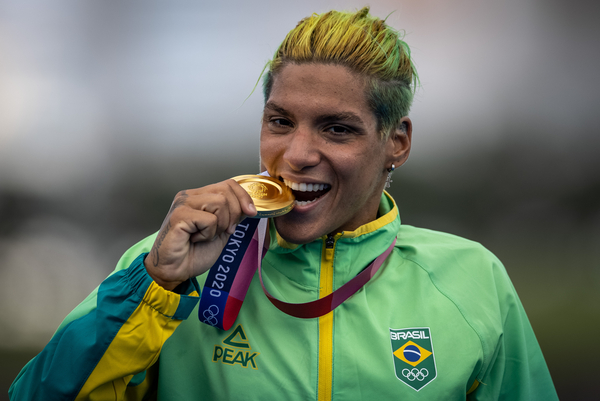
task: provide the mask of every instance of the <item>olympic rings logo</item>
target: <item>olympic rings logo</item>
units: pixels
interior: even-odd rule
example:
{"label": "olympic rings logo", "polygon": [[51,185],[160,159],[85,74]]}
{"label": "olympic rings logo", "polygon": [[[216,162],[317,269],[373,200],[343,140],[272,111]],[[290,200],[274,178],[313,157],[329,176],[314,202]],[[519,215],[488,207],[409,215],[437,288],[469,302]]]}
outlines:
{"label": "olympic rings logo", "polygon": [[428,370],[424,368],[420,369],[414,368],[411,370],[405,368],[405,369],[402,370],[402,375],[410,381],[418,380],[419,381],[423,381],[429,374]]}
{"label": "olympic rings logo", "polygon": [[219,312],[219,308],[215,305],[212,305],[205,310],[204,309],[203,315],[205,319],[203,322],[212,326],[216,326],[218,322],[217,316]]}

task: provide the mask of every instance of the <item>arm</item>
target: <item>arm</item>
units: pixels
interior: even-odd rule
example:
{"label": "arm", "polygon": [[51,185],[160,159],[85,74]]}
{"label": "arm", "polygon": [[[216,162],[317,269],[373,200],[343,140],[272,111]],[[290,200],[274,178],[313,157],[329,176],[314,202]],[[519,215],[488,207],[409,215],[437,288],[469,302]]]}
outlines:
{"label": "arm", "polygon": [[[144,389],[147,382],[144,372],[156,362],[163,345],[183,319],[187,317],[198,301],[199,289],[195,277],[209,269],[216,260],[238,222],[248,215],[255,215],[256,211],[248,194],[235,181],[229,180],[224,182],[178,194],[155,240],[149,255],[138,251],[147,252],[148,240],[133,247],[122,259],[115,272],[102,283],[96,293],[87,298],[63,323],[48,345],[22,370],[8,392],[12,400],[66,400],[81,399],[120,400],[133,393],[143,396],[144,391],[128,391],[128,384],[136,384],[136,390]],[[132,255],[138,255],[127,268],[123,267]]]}
{"label": "arm", "polygon": [[24,368],[11,387],[9,393],[11,400],[86,399],[124,399],[126,388],[134,375],[145,371],[155,363],[163,345],[183,319],[187,318],[198,301],[198,285],[194,278],[176,289],[186,295],[169,292],[158,286],[147,274],[142,264],[145,254],[141,254],[128,269],[118,271],[107,278],[97,290],[97,307],[89,313],[72,321],[60,329],[41,353]]}
{"label": "arm", "polygon": [[497,344],[491,365],[484,374],[477,388],[467,399],[472,400],[551,401],[558,399],[552,380],[540,348],[524,309],[509,279],[503,269],[495,275],[501,313],[503,320],[503,333]]}

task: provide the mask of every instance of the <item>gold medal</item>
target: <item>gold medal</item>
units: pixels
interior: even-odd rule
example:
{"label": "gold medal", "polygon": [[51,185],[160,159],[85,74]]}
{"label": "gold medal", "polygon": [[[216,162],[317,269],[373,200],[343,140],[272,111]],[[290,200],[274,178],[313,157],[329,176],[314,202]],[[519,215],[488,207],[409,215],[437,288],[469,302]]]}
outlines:
{"label": "gold medal", "polygon": [[295,198],[290,188],[278,180],[271,177],[259,175],[240,175],[232,178],[251,196],[258,213],[254,218],[268,218],[281,216],[291,211],[294,205]]}

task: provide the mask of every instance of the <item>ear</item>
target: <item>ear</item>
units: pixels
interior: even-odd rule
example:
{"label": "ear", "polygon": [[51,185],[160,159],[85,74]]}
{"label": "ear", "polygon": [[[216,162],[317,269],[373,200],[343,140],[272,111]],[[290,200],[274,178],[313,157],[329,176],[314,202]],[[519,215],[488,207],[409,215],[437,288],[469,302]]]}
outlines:
{"label": "ear", "polygon": [[388,167],[394,164],[396,168],[404,164],[408,158],[410,153],[412,138],[412,123],[409,117],[403,117],[400,121],[400,123],[393,132],[390,133],[390,137],[388,138],[386,164]]}

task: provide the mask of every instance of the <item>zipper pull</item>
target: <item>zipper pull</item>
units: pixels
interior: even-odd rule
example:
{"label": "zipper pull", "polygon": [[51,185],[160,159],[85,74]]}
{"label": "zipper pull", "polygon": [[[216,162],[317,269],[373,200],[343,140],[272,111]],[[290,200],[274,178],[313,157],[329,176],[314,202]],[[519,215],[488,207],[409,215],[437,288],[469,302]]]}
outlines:
{"label": "zipper pull", "polygon": [[335,242],[334,237],[332,234],[328,234],[326,241],[326,249],[332,249],[334,246]]}

